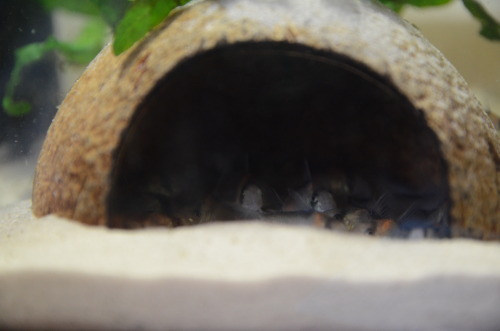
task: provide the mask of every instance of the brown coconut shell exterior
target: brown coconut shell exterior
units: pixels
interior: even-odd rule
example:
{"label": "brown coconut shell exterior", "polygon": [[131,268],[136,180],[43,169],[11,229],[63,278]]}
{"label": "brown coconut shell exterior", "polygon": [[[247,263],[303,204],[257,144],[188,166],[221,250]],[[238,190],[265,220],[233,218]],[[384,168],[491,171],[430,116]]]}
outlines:
{"label": "brown coconut shell exterior", "polygon": [[194,2],[177,10],[158,28],[133,48],[119,56],[113,55],[111,47],[107,47],[100,53],[73,87],[63,102],[50,128],[37,165],[33,193],[33,211],[36,216],[55,214],[89,224],[106,224],[106,199],[108,192],[113,153],[136,108],[160,79],[185,58],[213,48],[221,42],[230,43],[249,41],[283,41],[297,43],[347,56],[366,65],[382,76],[387,77],[416,107],[424,112],[428,124],[438,137],[443,155],[449,167],[449,181],[452,204],[451,215],[455,229],[466,229],[483,238],[500,238],[500,142],[494,126],[464,80],[452,65],[413,27],[388,10],[370,1],[342,1],[296,0],[267,2],[248,0],[208,0]]}

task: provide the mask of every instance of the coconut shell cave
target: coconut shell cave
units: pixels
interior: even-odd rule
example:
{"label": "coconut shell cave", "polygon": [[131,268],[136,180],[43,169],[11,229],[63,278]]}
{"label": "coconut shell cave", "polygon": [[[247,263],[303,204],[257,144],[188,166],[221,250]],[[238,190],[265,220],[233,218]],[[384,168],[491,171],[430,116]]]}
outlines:
{"label": "coconut shell cave", "polygon": [[[50,128],[39,159],[33,193],[33,210],[36,215],[56,214],[85,223],[130,228],[152,225],[179,226],[205,222],[257,218],[252,209],[226,208],[236,204],[258,205],[272,219],[289,214],[289,200],[311,186],[325,191],[333,197],[338,213],[330,218],[347,220],[349,211],[356,208],[368,211],[373,218],[392,221],[399,229],[431,227],[439,237],[462,236],[492,239],[500,237],[499,177],[500,147],[497,132],[463,79],[446,59],[411,26],[386,9],[370,1],[267,1],[233,0],[229,1],[196,1],[175,11],[162,25],[128,52],[114,57],[109,46],[95,59],[64,100]],[[242,192],[250,194],[254,189],[260,193],[249,200]],[[303,210],[296,208],[292,214],[300,216]]]}

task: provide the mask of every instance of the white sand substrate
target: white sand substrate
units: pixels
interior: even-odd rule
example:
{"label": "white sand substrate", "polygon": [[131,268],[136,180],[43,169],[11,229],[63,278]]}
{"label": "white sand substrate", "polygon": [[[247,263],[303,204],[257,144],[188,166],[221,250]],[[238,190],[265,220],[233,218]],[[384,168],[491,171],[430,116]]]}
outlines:
{"label": "white sand substrate", "polygon": [[25,200],[0,211],[0,327],[59,329],[240,330],[500,330],[500,243],[460,239],[448,240],[407,240],[383,239],[305,228],[253,222],[232,222],[174,229],[116,230],[88,226],[52,216],[36,219],[31,215],[30,200]]}

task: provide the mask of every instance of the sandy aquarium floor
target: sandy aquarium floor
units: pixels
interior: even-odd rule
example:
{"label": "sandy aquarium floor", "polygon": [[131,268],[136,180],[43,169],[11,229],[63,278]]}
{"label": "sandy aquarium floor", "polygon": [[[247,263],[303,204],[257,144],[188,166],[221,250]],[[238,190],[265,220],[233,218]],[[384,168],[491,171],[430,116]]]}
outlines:
{"label": "sandy aquarium floor", "polygon": [[88,226],[52,216],[34,220],[30,210],[30,201],[26,200],[0,209],[0,329],[199,330],[440,330],[460,331],[479,330],[498,331],[500,324],[500,244],[470,240],[393,240],[344,234],[309,228],[250,222],[231,222],[173,229],[117,230]]}
{"label": "sandy aquarium floor", "polygon": [[14,159],[8,157],[7,148],[4,146],[0,146],[0,210],[4,207],[19,201],[31,198],[31,193],[34,174],[34,167],[36,161],[34,157],[25,156]]}

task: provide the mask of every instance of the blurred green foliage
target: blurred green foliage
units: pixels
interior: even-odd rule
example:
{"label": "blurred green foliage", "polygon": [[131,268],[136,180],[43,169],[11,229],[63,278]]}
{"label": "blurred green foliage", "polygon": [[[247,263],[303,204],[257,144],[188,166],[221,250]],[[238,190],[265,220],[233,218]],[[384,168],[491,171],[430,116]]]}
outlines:
{"label": "blurred green foliage", "polygon": [[70,42],[64,42],[58,40],[52,36],[48,38],[43,42],[34,43],[18,48],[15,52],[15,63],[9,80],[6,86],[5,95],[2,101],[2,105],[8,115],[15,116],[22,116],[31,111],[31,105],[24,101],[15,101],[13,97],[17,86],[21,79],[23,69],[33,63],[42,59],[48,52],[57,51],[65,57],[70,62],[81,64],[88,64],[102,48],[107,27],[103,20],[93,18],[89,20],[76,39]]}
{"label": "blurred green foliage", "polygon": [[481,27],[480,34],[486,38],[490,40],[500,40],[500,26],[499,22],[494,19],[484,8],[481,4],[476,1],[472,0],[463,0],[463,4],[474,17],[481,23]]}
{"label": "blurred green foliage", "polygon": [[[70,42],[60,41],[50,36],[46,41],[27,45],[16,50],[15,57],[16,62],[11,74],[2,103],[5,110],[11,116],[21,116],[29,112],[31,107],[27,102],[14,100],[14,92],[21,79],[23,68],[39,60],[49,52],[56,51],[68,61],[81,64],[88,64],[103,47],[108,25],[114,32],[113,50],[115,55],[119,55],[131,47],[166,18],[174,8],[190,2],[190,0],[39,0],[42,6],[50,11],[57,9],[88,15],[90,19],[77,38]],[[464,5],[469,11],[481,24],[480,34],[491,40],[500,40],[500,25],[476,0],[462,0]],[[378,0],[383,4],[399,13],[406,6],[426,7],[445,5],[453,0]]]}
{"label": "blurred green foliage", "polygon": [[113,44],[113,50],[116,55],[118,55],[130,48],[135,42],[141,39],[150,31],[165,19],[171,11],[177,7],[187,3],[191,0],[136,0],[129,8],[115,29],[115,36]]}
{"label": "blurred green foliage", "polygon": [[388,7],[396,11],[396,12],[400,12],[403,8],[405,6],[409,5],[419,7],[437,6],[446,4],[452,1],[453,0],[378,0],[382,3]]}
{"label": "blurred green foliage", "polygon": [[38,0],[45,9],[49,11],[52,11],[56,9],[62,9],[67,11],[101,18],[109,25],[114,28],[121,19],[133,1],[128,0]]}

